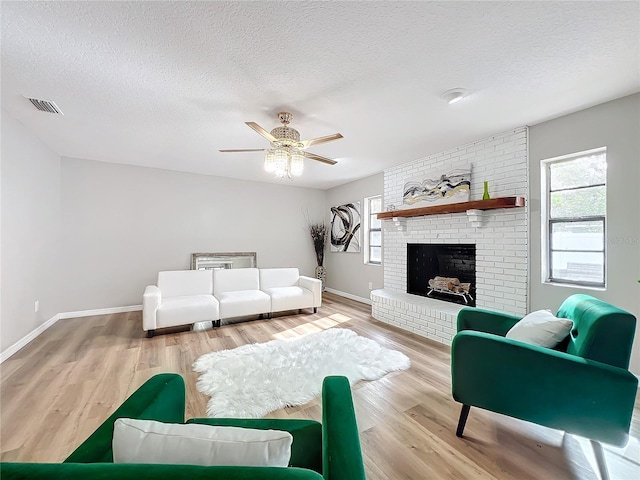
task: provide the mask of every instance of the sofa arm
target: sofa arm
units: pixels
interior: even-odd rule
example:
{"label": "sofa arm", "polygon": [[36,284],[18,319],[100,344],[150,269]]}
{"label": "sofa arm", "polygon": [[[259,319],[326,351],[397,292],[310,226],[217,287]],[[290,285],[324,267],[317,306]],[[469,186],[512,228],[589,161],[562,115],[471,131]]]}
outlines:
{"label": "sofa arm", "polygon": [[161,302],[161,291],[157,286],[153,285],[147,286],[143,295],[143,330],[147,331],[156,329],[156,314]]}
{"label": "sofa arm", "polygon": [[638,383],[637,378],[627,370],[569,354],[481,332],[465,331],[454,336],[451,353],[452,389],[454,399],[466,405],[475,406],[589,438],[619,446],[626,444]]}
{"label": "sofa arm", "polygon": [[112,441],[115,420],[119,418],[129,418],[159,421],[169,423],[183,423],[185,412],[185,386],[183,378],[177,374],[166,373],[156,375],[148,380],[124,401],[106,421],[64,461],[70,463],[84,463],[113,462]]}
{"label": "sofa arm", "polygon": [[457,318],[457,331],[472,330],[489,333],[497,335],[504,336],[522,317],[505,313],[475,308],[466,307],[459,311]]}
{"label": "sofa arm", "polygon": [[314,308],[321,306],[322,298],[322,282],[318,279],[310,277],[304,276],[300,276],[298,282],[298,286],[305,288],[309,290],[313,293],[314,304],[313,305]]}
{"label": "sofa arm", "polygon": [[322,392],[323,474],[324,480],[365,480],[365,475],[358,430],[350,387],[348,379],[342,376],[329,376],[324,379]]}

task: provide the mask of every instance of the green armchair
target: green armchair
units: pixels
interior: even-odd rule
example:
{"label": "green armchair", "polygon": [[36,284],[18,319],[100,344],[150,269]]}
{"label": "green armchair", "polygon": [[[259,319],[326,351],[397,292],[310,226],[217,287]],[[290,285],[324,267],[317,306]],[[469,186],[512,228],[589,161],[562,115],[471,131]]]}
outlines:
{"label": "green armchair", "polygon": [[260,429],[275,429],[289,431],[293,437],[289,468],[267,467],[219,466],[120,464],[113,463],[112,440],[115,420],[122,417],[161,421],[167,423],[183,423],[185,419],[185,384],[181,376],[176,374],[160,374],[151,378],[137,390],[85,441],[62,463],[0,463],[0,480],[71,480],[92,479],[153,480],[186,478],[198,480],[222,479],[227,480],[365,480],[365,476],[358,431],[349,383],[346,377],[332,376],[324,378],[322,394],[322,423],[306,419],[250,419],[228,418],[192,418],[185,423],[234,426]]}
{"label": "green armchair", "polygon": [[591,440],[602,476],[606,478],[606,468],[600,442],[621,446],[626,445],[639,381],[628,369],[636,322],[633,315],[588,295],[576,294],[566,299],[560,307],[556,316],[573,320],[574,325],[567,339],[554,349],[535,346],[503,337],[520,318],[516,316],[474,308],[464,308],[458,315],[458,333],[453,339],[451,355],[452,391],[454,399],[463,404],[455,435],[462,437],[470,407],[473,406],[582,436]]}

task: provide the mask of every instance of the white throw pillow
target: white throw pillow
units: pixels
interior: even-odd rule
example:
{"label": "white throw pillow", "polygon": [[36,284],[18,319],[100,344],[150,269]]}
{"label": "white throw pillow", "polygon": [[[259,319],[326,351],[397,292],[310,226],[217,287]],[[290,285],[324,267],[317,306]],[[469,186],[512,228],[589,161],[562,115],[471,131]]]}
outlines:
{"label": "white throw pillow", "polygon": [[506,338],[520,341],[539,346],[552,348],[562,341],[569,333],[573,325],[573,321],[568,319],[560,318],[555,317],[549,310],[538,310],[530,313],[515,324],[506,334]]}
{"label": "white throw pillow", "polygon": [[208,466],[217,465],[287,467],[290,460],[293,437],[289,432],[274,430],[264,430],[225,426],[214,426],[199,424],[168,424],[155,421],[120,418],[115,421],[112,446],[114,463],[184,464]]}

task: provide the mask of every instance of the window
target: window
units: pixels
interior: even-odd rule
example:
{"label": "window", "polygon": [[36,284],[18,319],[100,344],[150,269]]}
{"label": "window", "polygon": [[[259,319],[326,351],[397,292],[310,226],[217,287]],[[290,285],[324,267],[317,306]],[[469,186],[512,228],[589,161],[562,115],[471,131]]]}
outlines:
{"label": "window", "polygon": [[605,287],[606,266],[606,147],[588,151],[545,160],[541,164],[542,202],[542,223],[543,239],[542,254],[543,282],[580,285],[590,287]]}
{"label": "window", "polygon": [[374,196],[365,198],[365,242],[364,262],[370,264],[381,264],[382,248],[382,241],[381,220],[377,218],[377,214],[382,211],[382,196]]}

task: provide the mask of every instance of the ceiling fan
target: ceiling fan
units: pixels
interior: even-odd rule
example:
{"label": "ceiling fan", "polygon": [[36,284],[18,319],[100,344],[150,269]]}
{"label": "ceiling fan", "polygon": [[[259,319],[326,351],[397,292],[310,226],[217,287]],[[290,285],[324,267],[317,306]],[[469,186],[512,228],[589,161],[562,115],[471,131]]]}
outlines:
{"label": "ceiling fan", "polygon": [[337,161],[304,150],[308,147],[336,140],[344,137],[339,133],[301,141],[299,132],[295,129],[288,126],[294,116],[288,112],[278,112],[278,118],[282,126],[274,128],[270,133],[255,122],[244,122],[251,128],[270,142],[270,148],[260,149],[236,149],[218,150],[222,152],[239,152],[266,151],[264,167],[267,172],[272,173],[281,178],[301,175],[303,170],[303,158],[319,161],[331,165],[335,165]]}

